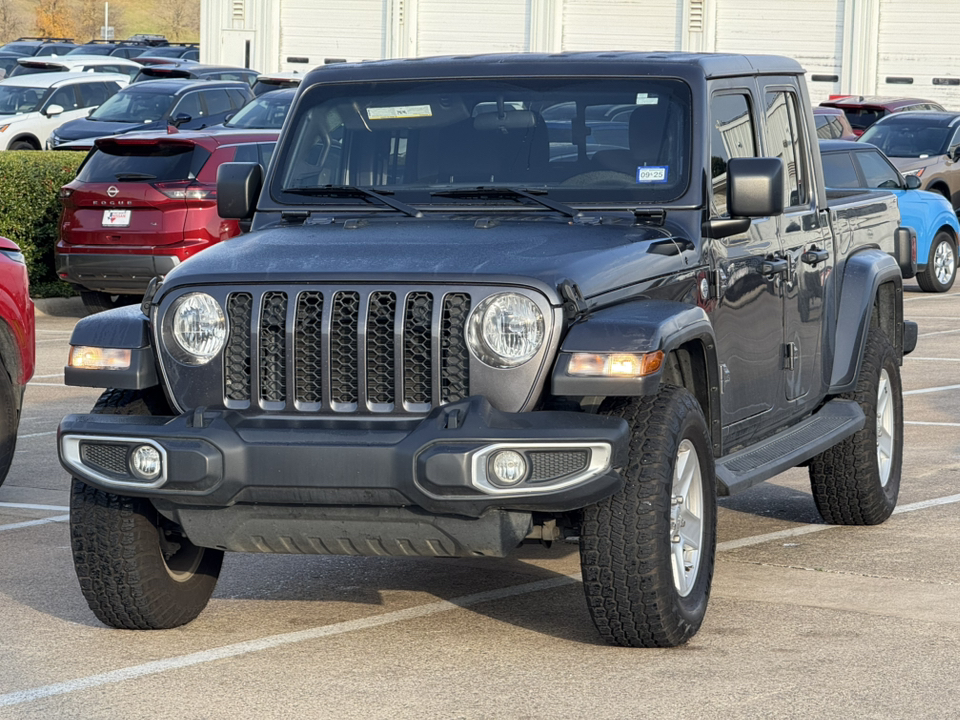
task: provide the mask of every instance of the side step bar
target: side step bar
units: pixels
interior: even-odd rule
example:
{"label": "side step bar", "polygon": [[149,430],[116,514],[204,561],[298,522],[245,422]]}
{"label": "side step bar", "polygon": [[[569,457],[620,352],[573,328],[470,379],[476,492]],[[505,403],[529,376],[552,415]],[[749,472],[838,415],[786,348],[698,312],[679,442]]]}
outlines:
{"label": "side step bar", "polygon": [[860,407],[855,401],[834,399],[828,402],[815,414],[793,427],[730,455],[718,459],[716,465],[719,495],[728,496],[747,489],[811,458],[858,431],[864,426],[866,419]]}

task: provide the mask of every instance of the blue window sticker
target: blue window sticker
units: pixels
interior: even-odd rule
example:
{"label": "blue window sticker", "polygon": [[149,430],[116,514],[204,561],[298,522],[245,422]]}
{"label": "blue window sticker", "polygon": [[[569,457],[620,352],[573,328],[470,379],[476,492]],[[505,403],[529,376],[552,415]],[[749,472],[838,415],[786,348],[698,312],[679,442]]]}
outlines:
{"label": "blue window sticker", "polygon": [[664,183],[668,182],[669,166],[642,166],[637,168],[637,172],[636,183]]}

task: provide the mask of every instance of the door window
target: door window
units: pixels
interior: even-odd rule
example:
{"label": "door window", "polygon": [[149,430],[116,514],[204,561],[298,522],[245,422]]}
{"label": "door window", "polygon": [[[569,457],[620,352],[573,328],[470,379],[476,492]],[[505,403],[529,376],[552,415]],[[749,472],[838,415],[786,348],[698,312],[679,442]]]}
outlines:
{"label": "door window", "polygon": [[211,116],[230,113],[233,108],[232,104],[226,90],[220,89],[204,91],[203,94],[207,109],[207,114]]}
{"label": "door window", "polygon": [[901,182],[898,172],[877,152],[858,152],[854,154],[863,174],[868,188],[897,189],[901,187]]}
{"label": "door window", "polygon": [[95,107],[101,105],[117,91],[113,87],[108,87],[108,83],[98,82],[86,83],[79,86],[81,97],[81,107]]}
{"label": "door window", "polygon": [[822,160],[825,183],[828,188],[861,188],[861,183],[850,153],[823,154]]}
{"label": "door window", "polygon": [[200,92],[192,92],[183,97],[172,112],[171,117],[175,118],[178,114],[183,113],[189,115],[192,119],[202,117],[204,113],[201,107],[200,100]]}
{"label": "door window", "polygon": [[47,106],[54,105],[59,105],[64,108],[64,111],[70,111],[80,108],[77,97],[75,86],[71,85],[70,86],[62,87],[56,90],[49,99]]}
{"label": "door window", "polygon": [[784,163],[785,179],[784,186],[785,198],[785,207],[806,206],[809,200],[806,177],[806,167],[801,138],[799,107],[795,93],[787,91],[767,91],[766,96],[766,134],[768,156],[781,158]]}
{"label": "door window", "polygon": [[756,157],[755,125],[747,95],[743,94],[725,94],[714,96],[711,101],[711,165],[712,187],[712,215],[723,216],[727,214],[726,175],[728,162],[731,158]]}

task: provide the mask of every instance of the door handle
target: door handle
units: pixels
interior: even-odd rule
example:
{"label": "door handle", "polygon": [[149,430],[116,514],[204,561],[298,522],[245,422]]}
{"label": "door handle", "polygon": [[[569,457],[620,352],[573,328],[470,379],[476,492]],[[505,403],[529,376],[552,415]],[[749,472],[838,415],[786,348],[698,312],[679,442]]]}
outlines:
{"label": "door handle", "polygon": [[789,263],[787,259],[781,258],[763,260],[761,266],[761,272],[763,275],[770,276],[780,274],[786,274],[789,270]]}
{"label": "door handle", "polygon": [[825,250],[821,250],[814,247],[812,249],[802,254],[801,258],[804,263],[815,267],[821,262],[826,262],[829,258],[829,251]]}

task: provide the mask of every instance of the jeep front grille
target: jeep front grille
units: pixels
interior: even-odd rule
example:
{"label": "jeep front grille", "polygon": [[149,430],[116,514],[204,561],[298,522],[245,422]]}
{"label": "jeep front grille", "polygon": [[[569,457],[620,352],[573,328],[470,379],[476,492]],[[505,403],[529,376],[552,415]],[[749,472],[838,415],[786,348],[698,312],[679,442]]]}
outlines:
{"label": "jeep front grille", "polygon": [[472,302],[469,293],[391,290],[325,290],[233,292],[225,298],[230,330],[224,353],[223,392],[228,407],[260,406],[270,410],[357,412],[426,412],[434,406],[464,399],[470,392],[469,359],[466,341],[466,322]]}

